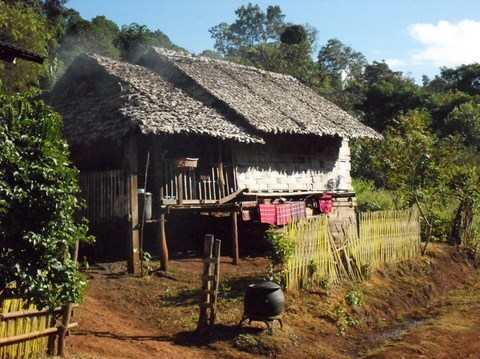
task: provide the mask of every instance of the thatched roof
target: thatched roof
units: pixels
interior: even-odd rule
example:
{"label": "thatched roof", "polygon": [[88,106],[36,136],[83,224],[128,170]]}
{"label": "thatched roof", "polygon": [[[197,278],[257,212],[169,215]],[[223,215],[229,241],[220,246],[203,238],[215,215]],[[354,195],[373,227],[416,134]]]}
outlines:
{"label": "thatched roof", "polygon": [[[221,60],[203,57],[198,57],[161,48],[152,48],[145,57],[145,64],[158,71],[164,66],[170,66],[193,82],[198,94],[198,86],[206,93],[241,117],[255,129],[263,133],[286,134],[334,135],[349,138],[362,137],[381,138],[379,134],[372,129],[366,126],[331,102],[320,96],[292,76],[270,72]],[[179,81],[179,76],[170,75],[172,82]]]}
{"label": "thatched roof", "polygon": [[71,65],[64,76],[58,81],[49,97],[49,103],[62,114],[64,121],[64,133],[70,143],[88,142],[106,138],[120,138],[132,131],[139,131],[144,134],[188,134],[203,135],[242,142],[264,142],[259,136],[228,119],[216,109],[205,105],[163,79],[160,75],[143,67],[122,62],[96,55],[80,55]]}

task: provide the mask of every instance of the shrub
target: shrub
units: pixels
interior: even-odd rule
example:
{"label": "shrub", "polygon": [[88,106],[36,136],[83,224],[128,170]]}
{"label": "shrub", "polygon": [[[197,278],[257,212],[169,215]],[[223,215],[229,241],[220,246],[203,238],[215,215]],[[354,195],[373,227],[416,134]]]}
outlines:
{"label": "shrub", "polygon": [[77,240],[88,240],[86,224],[76,224],[75,217],[80,207],[78,196],[77,170],[71,166],[68,156],[68,148],[61,136],[61,121],[58,115],[45,106],[41,101],[33,100],[33,94],[19,94],[12,96],[0,94],[0,177],[0,290],[9,286],[12,295],[20,296],[31,301],[41,307],[48,306],[53,307],[69,302],[78,302],[85,283],[68,253]]}
{"label": "shrub", "polygon": [[373,182],[367,180],[353,179],[353,186],[356,193],[358,210],[362,212],[367,211],[373,211],[388,210],[399,209],[403,207],[401,199],[393,192],[382,189],[376,189]]}

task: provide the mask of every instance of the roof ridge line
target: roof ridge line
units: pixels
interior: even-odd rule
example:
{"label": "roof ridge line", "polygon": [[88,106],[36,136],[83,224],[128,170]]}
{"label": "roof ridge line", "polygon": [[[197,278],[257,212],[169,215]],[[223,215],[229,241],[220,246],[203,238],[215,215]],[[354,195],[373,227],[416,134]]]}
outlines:
{"label": "roof ridge line", "polygon": [[161,47],[152,46],[153,49],[158,52],[162,55],[168,58],[173,57],[177,59],[184,59],[193,61],[197,62],[216,63],[225,64],[229,66],[241,68],[253,71],[262,74],[268,74],[277,77],[297,80],[294,76],[287,74],[261,69],[252,65],[247,65],[238,63],[230,60],[222,59],[218,59],[205,56],[190,54],[192,53],[182,53],[178,51],[173,50]]}

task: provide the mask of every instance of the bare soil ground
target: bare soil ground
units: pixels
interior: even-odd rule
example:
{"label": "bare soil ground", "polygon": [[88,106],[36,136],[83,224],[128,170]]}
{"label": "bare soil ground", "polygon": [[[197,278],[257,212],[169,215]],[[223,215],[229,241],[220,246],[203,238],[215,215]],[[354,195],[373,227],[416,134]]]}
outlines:
{"label": "bare soil ground", "polygon": [[[239,266],[230,265],[230,258],[223,258],[221,270],[222,279],[217,324],[209,337],[201,338],[195,334],[202,263],[199,259],[173,260],[170,273],[155,272],[147,278],[134,278],[126,275],[124,265],[120,263],[98,266],[87,271],[90,281],[85,302],[76,310],[75,319],[80,326],[73,330],[67,342],[70,359],[120,358],[253,358],[263,356],[285,358],[480,358],[480,273],[461,255],[451,248],[437,245],[432,247],[428,255],[414,261],[384,268],[374,274],[366,281],[333,289],[317,289],[287,294],[287,308],[284,317],[284,330],[275,329],[273,336],[268,334],[261,323],[256,323],[238,330],[237,325],[242,315],[244,290],[249,283],[264,276],[269,261],[265,258],[249,258],[242,260]],[[350,305],[347,298],[360,300],[360,305]]]}

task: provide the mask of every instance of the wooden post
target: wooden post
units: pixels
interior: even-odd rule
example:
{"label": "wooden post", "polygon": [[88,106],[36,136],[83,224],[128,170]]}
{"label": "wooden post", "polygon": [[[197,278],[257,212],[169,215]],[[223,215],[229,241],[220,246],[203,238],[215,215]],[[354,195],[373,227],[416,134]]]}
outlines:
{"label": "wooden post", "polygon": [[58,330],[58,350],[57,355],[61,357],[65,357],[65,339],[68,329],[71,317],[72,309],[72,304],[68,304],[63,307],[62,322],[62,323]]}
{"label": "wooden post", "polygon": [[211,295],[211,305],[210,312],[209,325],[212,326],[215,324],[216,316],[216,308],[218,291],[219,287],[220,277],[220,271],[221,249],[221,240],[216,239],[214,244],[213,253],[213,259],[215,260],[213,274],[213,295]]}
{"label": "wooden post", "polygon": [[138,162],[137,141],[135,136],[132,135],[127,138],[124,150],[124,166],[126,173],[129,177],[129,193],[130,209],[128,221],[128,258],[127,262],[128,272],[136,275],[140,273],[139,225],[138,196],[137,192],[138,186],[137,180]]}
{"label": "wooden post", "polygon": [[228,187],[226,191],[225,188],[225,177],[224,173],[223,154],[223,150],[221,142],[219,142],[218,147],[218,170],[219,194],[219,198],[223,198],[227,193],[228,195]]}
{"label": "wooden post", "polygon": [[208,306],[210,303],[210,291],[211,291],[209,278],[211,270],[211,260],[213,253],[214,239],[214,235],[206,234],[204,241],[203,265],[202,286],[199,319],[197,327],[197,332],[203,332],[207,329],[208,325]]}
{"label": "wooden post", "polygon": [[159,226],[158,228],[159,232],[160,248],[160,254],[161,270],[168,271],[168,267],[169,255],[167,241],[166,237],[165,222],[166,222],[165,215],[163,212],[162,214],[160,214]]}
{"label": "wooden post", "polygon": [[144,175],[144,186],[143,184],[144,192],[143,203],[141,216],[140,231],[140,246],[139,244],[140,250],[140,264],[141,276],[144,277],[144,231],[146,211],[146,197],[148,181],[148,173],[150,161],[150,151],[148,151],[146,161]]}
{"label": "wooden post", "polygon": [[128,242],[128,261],[127,265],[129,273],[136,275],[140,274],[140,261],[139,238],[138,204],[137,187],[138,189],[137,179],[137,175],[129,175],[129,188],[130,206],[130,210],[128,226],[128,233],[129,237]]}
{"label": "wooden post", "polygon": [[[56,330],[48,337],[47,349],[47,353],[50,357],[55,355],[55,346],[57,330]],[[53,309],[50,314],[50,328],[54,328],[56,329],[56,322],[55,313]]]}
{"label": "wooden post", "polygon": [[[72,312],[73,304],[69,303],[62,307],[62,325],[58,329],[58,344],[57,355],[61,357],[65,357],[65,338],[67,334],[70,322]],[[77,240],[73,249],[72,254],[72,259],[76,264],[78,261],[79,241]]]}
{"label": "wooden post", "polygon": [[201,334],[205,332],[210,327],[214,325],[216,317],[216,307],[219,284],[220,276],[220,264],[221,240],[215,240],[213,235],[205,234],[204,249],[204,265],[202,279],[202,287],[199,319],[197,327],[197,331]]}
{"label": "wooden post", "polygon": [[232,242],[233,248],[232,246],[233,254],[232,252],[233,261],[233,265],[237,265],[239,261],[239,250],[238,229],[238,218],[236,209],[235,209],[231,212],[232,224]]}
{"label": "wooden post", "polygon": [[181,169],[177,169],[177,202],[179,205],[183,204],[184,194],[183,177],[183,173]]}
{"label": "wooden post", "polygon": [[166,235],[166,223],[165,208],[162,208],[163,195],[164,195],[162,188],[163,184],[163,179],[168,177],[165,174],[167,164],[164,160],[161,147],[157,139],[153,139],[152,148],[152,188],[153,212],[154,218],[159,220],[156,224],[156,234],[160,250],[160,256],[161,270],[168,271],[168,264],[169,256]]}

